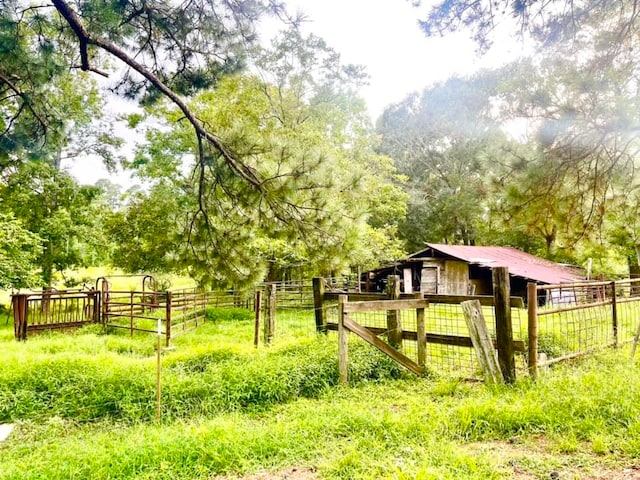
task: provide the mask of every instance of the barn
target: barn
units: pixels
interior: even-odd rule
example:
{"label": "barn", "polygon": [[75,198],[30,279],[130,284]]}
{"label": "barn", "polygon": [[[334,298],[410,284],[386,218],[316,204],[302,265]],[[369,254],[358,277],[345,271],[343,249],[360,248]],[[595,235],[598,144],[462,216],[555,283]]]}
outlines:
{"label": "barn", "polygon": [[423,292],[429,294],[470,295],[491,295],[493,291],[492,280],[492,267],[505,267],[509,269],[512,295],[526,297],[526,283],[551,284],[584,281],[584,272],[578,267],[563,265],[526,253],[512,247],[453,245],[428,243],[426,248],[393,263],[379,267],[363,274],[364,289],[368,291],[384,291],[387,275],[399,275],[401,280],[401,291],[405,293]]}

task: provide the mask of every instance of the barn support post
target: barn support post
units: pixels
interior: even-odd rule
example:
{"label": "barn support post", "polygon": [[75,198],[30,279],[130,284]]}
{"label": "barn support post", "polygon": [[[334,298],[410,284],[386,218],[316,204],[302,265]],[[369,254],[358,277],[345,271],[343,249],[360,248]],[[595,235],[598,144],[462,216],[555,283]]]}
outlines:
{"label": "barn support post", "polygon": [[506,383],[513,383],[516,377],[514,352],[513,343],[513,336],[510,299],[510,284],[508,267],[493,267],[492,274],[495,311],[496,332],[496,336],[498,351],[498,360],[503,377]]}
{"label": "barn support post", "polygon": [[323,306],[324,298],[324,278],[314,277],[312,281],[314,301],[314,308],[316,331],[320,333],[327,333],[325,314]]}
{"label": "barn support post", "polygon": [[[399,312],[396,310],[389,310],[387,313],[387,333],[389,344],[396,349],[402,349],[402,330],[400,316]],[[397,275],[391,275],[387,277],[387,289],[386,294],[388,299],[393,300],[398,300],[400,297],[400,277]]]}
{"label": "barn support post", "polygon": [[528,367],[529,373],[532,378],[536,378],[538,371],[538,315],[537,310],[538,306],[537,291],[537,284],[530,281],[527,285],[527,299],[528,321]]}

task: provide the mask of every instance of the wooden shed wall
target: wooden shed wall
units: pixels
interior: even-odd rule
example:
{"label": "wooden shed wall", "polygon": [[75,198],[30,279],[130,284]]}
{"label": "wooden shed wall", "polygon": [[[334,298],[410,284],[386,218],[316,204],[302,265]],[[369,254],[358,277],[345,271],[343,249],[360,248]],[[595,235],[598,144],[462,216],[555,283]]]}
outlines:
{"label": "wooden shed wall", "polygon": [[469,267],[468,263],[461,261],[446,260],[444,271],[442,277],[443,289],[444,289],[443,293],[451,295],[468,295],[469,275]]}

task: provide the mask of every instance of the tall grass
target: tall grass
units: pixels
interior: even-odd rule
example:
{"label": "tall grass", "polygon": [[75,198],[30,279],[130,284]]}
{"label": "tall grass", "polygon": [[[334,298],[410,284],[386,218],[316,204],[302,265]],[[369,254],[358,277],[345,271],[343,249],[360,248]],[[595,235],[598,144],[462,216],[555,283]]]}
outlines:
{"label": "tall grass", "polygon": [[[628,361],[626,350],[612,351],[575,363],[557,366],[533,382],[523,378],[511,387],[488,387],[447,377],[422,379],[409,376],[367,346],[355,341],[350,350],[352,382],[348,387],[337,386],[337,357],[335,336],[301,339],[255,350],[252,346],[252,323],[246,319],[216,319],[194,333],[176,339],[176,350],[163,353],[163,420],[154,422],[155,355],[153,335],[105,335],[97,328],[84,329],[72,335],[46,333],[19,344],[0,325],[0,421],[17,422],[17,428],[8,441],[0,445],[0,479],[205,479],[294,466],[315,468],[318,479],[491,479],[510,478],[515,469],[536,478],[550,478],[548,473],[572,462],[582,465],[632,465],[640,456],[640,383],[635,381],[637,366]],[[519,457],[504,457],[493,452],[505,443],[526,453]],[[536,454],[540,447],[549,455]],[[476,447],[482,441],[488,449]]]}

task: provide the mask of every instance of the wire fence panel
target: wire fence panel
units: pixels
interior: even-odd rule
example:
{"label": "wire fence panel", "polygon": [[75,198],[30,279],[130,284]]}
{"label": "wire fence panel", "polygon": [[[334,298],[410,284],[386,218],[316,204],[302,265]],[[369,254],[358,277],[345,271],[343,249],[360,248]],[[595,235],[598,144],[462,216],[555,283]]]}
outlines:
{"label": "wire fence panel", "polygon": [[633,339],[640,316],[640,279],[633,279],[613,282],[594,282],[559,285],[543,285],[537,287],[537,317],[539,364],[548,364],[571,358],[608,347],[620,345]]}

